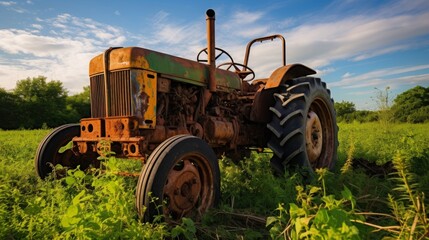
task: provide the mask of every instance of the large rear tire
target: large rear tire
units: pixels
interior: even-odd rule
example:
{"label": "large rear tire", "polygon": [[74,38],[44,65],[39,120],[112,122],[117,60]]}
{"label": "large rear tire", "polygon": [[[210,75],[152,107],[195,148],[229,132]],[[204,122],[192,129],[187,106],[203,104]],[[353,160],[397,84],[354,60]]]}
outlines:
{"label": "large rear tire", "polygon": [[[67,168],[75,168],[80,165],[82,170],[88,167],[91,162],[89,161],[84,161],[84,159],[74,154],[70,148],[64,151],[60,151],[61,148],[66,146],[75,136],[79,136],[80,132],[80,124],[67,124],[59,127],[55,129],[46,136],[40,143],[36,152],[35,160],[35,167],[37,175],[42,179],[44,179],[53,172],[55,165],[59,164]],[[63,172],[56,172],[56,177],[59,178],[64,176],[66,174]]]}
{"label": "large rear tire", "polygon": [[140,218],[144,221],[153,221],[156,216],[163,216],[167,219],[173,220],[177,220],[183,217],[188,217],[198,220],[203,213],[207,211],[210,207],[218,203],[220,194],[220,172],[217,158],[214,152],[208,144],[199,138],[189,135],[179,135],[170,138],[163,142],[152,152],[143,168],[138,181],[136,192],[136,206]]}
{"label": "large rear tire", "polygon": [[333,102],[330,95],[330,91],[326,87],[326,83],[322,82],[319,78],[307,77],[302,77],[287,82],[288,85],[281,86],[279,93],[274,94],[275,101],[275,105],[270,108],[272,114],[272,120],[267,126],[272,135],[268,145],[274,153],[271,162],[273,169],[280,174],[284,172],[285,168],[299,166],[312,175],[317,168],[327,168],[332,170],[337,159],[338,133],[338,128],[336,122],[336,115]]}

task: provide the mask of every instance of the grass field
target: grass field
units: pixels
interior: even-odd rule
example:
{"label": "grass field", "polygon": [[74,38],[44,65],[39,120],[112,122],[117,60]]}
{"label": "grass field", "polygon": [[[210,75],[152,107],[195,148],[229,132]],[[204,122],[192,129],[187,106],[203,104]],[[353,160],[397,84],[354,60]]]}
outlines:
{"label": "grass field", "polygon": [[33,158],[39,142],[50,130],[14,131],[0,131],[0,239],[119,239],[157,239],[167,237],[186,239],[221,239],[311,238],[318,236],[328,238],[359,239],[404,238],[423,239],[428,237],[429,226],[426,207],[428,202],[422,193],[429,194],[429,124],[387,124],[370,123],[366,124],[340,124],[338,162],[333,172],[322,171],[311,181],[305,183],[293,169],[280,178],[272,176],[269,165],[269,154],[255,154],[236,165],[226,159],[220,159],[222,178],[222,204],[208,213],[202,221],[197,223],[187,218],[174,227],[162,222],[141,224],[134,208],[134,189],[137,179],[118,176],[112,173],[122,164],[112,157],[107,163],[109,171],[101,175],[86,174],[78,170],[70,171],[65,179],[52,181],[41,181],[36,176],[33,164]]}

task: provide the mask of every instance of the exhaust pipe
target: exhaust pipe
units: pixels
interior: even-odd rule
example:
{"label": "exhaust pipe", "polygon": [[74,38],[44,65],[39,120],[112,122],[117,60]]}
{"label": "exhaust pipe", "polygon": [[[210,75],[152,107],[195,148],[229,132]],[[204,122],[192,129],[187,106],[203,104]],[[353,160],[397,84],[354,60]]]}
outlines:
{"label": "exhaust pipe", "polygon": [[208,59],[208,63],[210,67],[210,73],[208,81],[208,87],[211,93],[212,92],[216,92],[216,88],[217,88],[216,84],[215,73],[216,68],[215,57],[215,11],[212,9],[208,9],[206,12],[207,37],[207,47]]}

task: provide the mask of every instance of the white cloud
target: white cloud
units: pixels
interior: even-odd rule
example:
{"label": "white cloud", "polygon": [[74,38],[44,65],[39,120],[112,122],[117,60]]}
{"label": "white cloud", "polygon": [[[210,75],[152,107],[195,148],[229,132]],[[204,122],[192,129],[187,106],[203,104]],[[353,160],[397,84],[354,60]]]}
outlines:
{"label": "white cloud", "polygon": [[56,55],[59,52],[63,51],[68,48],[70,42],[63,39],[56,38],[52,37],[42,36],[35,35],[29,31],[12,29],[1,29],[0,33],[3,37],[0,41],[1,42],[0,47],[1,50],[11,54],[18,54],[22,53],[26,54],[30,54],[37,57],[44,57]]}
{"label": "white cloud", "polygon": [[407,15],[384,18],[376,16],[354,16],[333,22],[334,21],[309,25],[303,25],[291,30],[287,33],[288,47],[290,58],[296,61],[305,62],[314,67],[318,67],[327,65],[337,60],[352,59],[356,61],[409,48],[413,42],[406,43],[416,37],[429,35],[429,12],[413,15]]}
{"label": "white cloud", "polygon": [[239,11],[231,13],[231,19],[228,20],[223,24],[218,27],[230,35],[240,38],[249,39],[264,36],[270,30],[270,26],[266,24],[261,22],[266,14],[265,12],[261,11],[252,12],[248,11]]}
{"label": "white cloud", "polygon": [[[334,87],[355,88],[367,86],[371,86],[378,85],[379,82],[384,79],[386,81],[394,81],[391,79],[400,79],[404,80],[407,79],[413,82],[418,82],[425,81],[424,75],[418,75],[412,74],[407,77],[394,77],[397,75],[403,74],[407,74],[422,70],[429,70],[429,65],[417,65],[419,66],[405,67],[389,68],[372,71],[363,74],[357,75],[353,75],[349,73],[344,75],[342,80],[335,82],[331,82],[330,86]],[[429,83],[429,78],[425,80]],[[417,80],[412,80],[415,78]]]}
{"label": "white cloud", "polygon": [[65,23],[69,21],[72,17],[70,14],[65,13],[63,14],[58,15],[55,19],[57,22]]}
{"label": "white cloud", "polygon": [[324,76],[325,75],[336,71],[336,69],[332,67],[328,67],[328,68],[315,69],[317,73],[317,76],[320,77]]}
{"label": "white cloud", "polygon": [[376,50],[369,52],[368,51],[357,56],[352,59],[354,61],[359,61],[378,56],[383,55],[390,53],[408,49],[412,46],[405,44],[401,45],[399,45],[385,48],[380,50]]}
{"label": "white cloud", "polygon": [[184,23],[169,19],[170,14],[163,11],[158,11],[152,20],[150,29],[145,31],[153,34],[142,37],[135,37],[140,39],[138,45],[155,50],[182,57],[195,58],[197,52],[196,49],[200,49],[206,36],[205,28],[205,22],[192,22]]}
{"label": "white cloud", "polygon": [[28,11],[22,8],[13,8],[12,10],[18,13],[22,14],[27,12]]}
{"label": "white cloud", "polygon": [[234,27],[235,26],[241,26],[244,24],[249,24],[256,23],[266,14],[263,12],[256,12],[244,11],[234,12],[231,22],[229,24]]}
{"label": "white cloud", "polygon": [[[398,88],[398,86],[405,86],[428,85],[429,83],[429,74],[417,74],[415,75],[410,75],[401,77],[385,78],[375,78],[368,81],[358,82],[349,86],[344,86],[345,89],[355,89],[360,88],[375,87],[383,89],[384,87],[388,86],[392,89]],[[331,87],[334,84],[330,84]]]}
{"label": "white cloud", "polygon": [[39,24],[32,24],[32,27],[38,30],[42,30],[43,28],[43,26]]}
{"label": "white cloud", "polygon": [[153,17],[152,22],[153,20],[153,24],[158,25],[156,24],[161,24],[168,20],[169,19],[167,19],[170,14],[166,12],[161,10],[162,11],[157,12]]}
{"label": "white cloud", "polygon": [[353,76],[353,74],[349,72],[347,72],[341,77],[344,78],[348,78],[352,76]]}
{"label": "white cloud", "polygon": [[0,1],[0,5],[3,6],[11,6],[16,4],[16,2],[10,1]]}
{"label": "white cloud", "polygon": [[37,31],[10,29],[0,29],[0,68],[0,87],[8,89],[14,88],[17,80],[40,75],[46,76],[48,79],[57,80],[61,80],[66,88],[72,93],[82,92],[82,87],[89,84],[87,75],[88,69],[88,64],[91,58],[97,55],[110,46],[117,46],[123,44],[126,38],[124,31],[118,28],[100,23],[91,19],[83,18],[78,18],[69,14],[63,14],[51,19],[36,19],[37,23],[32,25],[33,28],[47,30],[51,35],[44,35]]}

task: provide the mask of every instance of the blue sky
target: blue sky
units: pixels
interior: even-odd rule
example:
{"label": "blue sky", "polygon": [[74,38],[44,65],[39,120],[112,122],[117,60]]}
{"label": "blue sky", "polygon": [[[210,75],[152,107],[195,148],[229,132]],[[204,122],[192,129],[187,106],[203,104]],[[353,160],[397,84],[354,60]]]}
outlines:
{"label": "blue sky", "polygon": [[[358,109],[375,109],[374,98],[377,88],[382,90],[389,86],[393,97],[397,94],[418,85],[429,87],[429,0],[372,1],[354,0],[326,0],[240,1],[145,1],[27,0],[0,0],[0,87],[10,90],[14,88],[17,80],[44,75],[50,80],[60,80],[71,95],[81,92],[83,87],[89,85],[87,73],[89,60],[111,46],[139,46],[195,60],[198,51],[206,46],[205,11],[209,8],[216,10],[216,44],[230,53],[236,62],[242,62],[247,42],[254,38],[281,33],[287,40],[287,63],[302,63],[315,69],[331,90],[335,101],[350,101],[355,103]],[[253,47],[249,66],[256,71],[257,77],[268,77],[273,70],[281,64],[279,41]]]}

